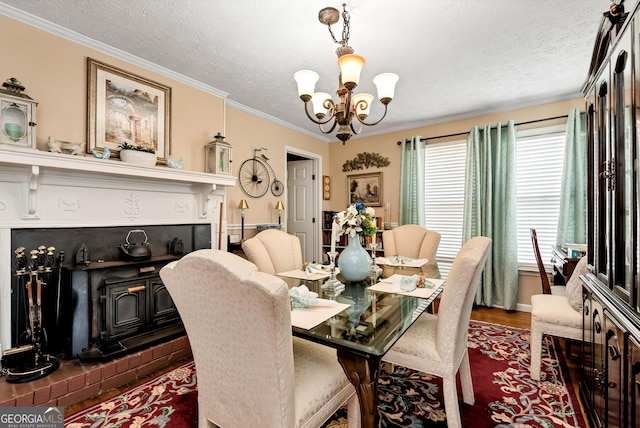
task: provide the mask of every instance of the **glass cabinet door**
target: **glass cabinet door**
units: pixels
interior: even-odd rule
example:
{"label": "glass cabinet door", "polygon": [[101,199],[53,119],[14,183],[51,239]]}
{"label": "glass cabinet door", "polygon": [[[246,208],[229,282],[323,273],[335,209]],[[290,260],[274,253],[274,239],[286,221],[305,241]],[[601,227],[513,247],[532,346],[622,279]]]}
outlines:
{"label": "glass cabinet door", "polygon": [[634,200],[635,188],[635,173],[634,169],[635,151],[634,117],[636,113],[633,109],[632,79],[631,32],[628,32],[618,43],[611,56],[612,107],[613,119],[611,149],[608,159],[611,177],[608,184],[611,194],[611,263],[610,287],[625,301],[632,305],[632,296],[634,287],[636,256],[634,248],[636,229],[636,220]]}
{"label": "glass cabinet door", "polygon": [[609,157],[611,153],[609,133],[609,117],[610,105],[608,73],[605,73],[606,78],[600,80],[596,89],[597,93],[595,119],[597,131],[594,159],[595,178],[593,200],[593,208],[595,212],[594,249],[594,267],[599,280],[607,284],[610,271],[610,241],[612,225],[610,211],[611,203],[610,166]]}

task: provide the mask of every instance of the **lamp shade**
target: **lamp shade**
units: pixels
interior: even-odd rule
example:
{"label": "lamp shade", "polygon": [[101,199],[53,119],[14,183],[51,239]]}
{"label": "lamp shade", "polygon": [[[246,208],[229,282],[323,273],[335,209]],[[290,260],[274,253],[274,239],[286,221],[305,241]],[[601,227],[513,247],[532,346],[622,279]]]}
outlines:
{"label": "lamp shade", "polygon": [[354,54],[346,54],[337,59],[341,72],[342,82],[347,89],[352,89],[359,84],[360,74],[365,64],[365,60],[364,57]]}
{"label": "lamp shade", "polygon": [[319,76],[316,72],[309,70],[299,70],[294,75],[294,79],[296,80],[298,87],[298,93],[300,97],[307,96],[310,98],[314,94],[316,82],[319,80]]}
{"label": "lamp shade", "polygon": [[388,99],[388,101],[392,100],[394,96],[395,85],[399,79],[399,75],[392,73],[384,73],[378,75],[374,77],[373,81],[377,88],[379,100]]}
{"label": "lamp shade", "polygon": [[313,94],[311,101],[313,106],[314,113],[318,117],[322,118],[328,113],[328,109],[324,105],[325,100],[331,99],[331,95],[327,93],[323,92],[317,92]]}
{"label": "lamp shade", "polygon": [[[352,97],[352,101],[355,108],[356,114],[360,117],[366,117],[369,115],[371,104],[374,98],[373,95],[366,93],[357,94]],[[362,101],[366,102],[366,106]]]}
{"label": "lamp shade", "polygon": [[275,206],[275,209],[280,210],[284,210],[284,206],[282,202],[283,201],[278,201]]}
{"label": "lamp shade", "polygon": [[239,203],[238,205],[238,209],[248,209],[249,207],[246,200],[242,199]]}

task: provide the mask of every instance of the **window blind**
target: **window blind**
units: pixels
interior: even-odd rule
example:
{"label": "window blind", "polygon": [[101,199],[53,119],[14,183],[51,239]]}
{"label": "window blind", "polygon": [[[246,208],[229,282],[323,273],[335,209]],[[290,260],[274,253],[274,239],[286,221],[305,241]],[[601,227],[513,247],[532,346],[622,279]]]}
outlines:
{"label": "window blind", "polygon": [[466,151],[466,139],[452,142],[432,144],[427,144],[425,148],[425,226],[441,233],[441,239],[437,253],[437,257],[442,275],[444,277],[462,245],[463,208],[464,204],[464,186]]}
{"label": "window blind", "polygon": [[529,136],[518,133],[517,148],[517,226],[518,262],[520,268],[537,270],[536,262],[530,235],[530,228],[536,228],[538,242],[544,262],[548,265],[550,260],[551,246],[555,245],[559,212],[560,197],[565,143],[565,130]]}

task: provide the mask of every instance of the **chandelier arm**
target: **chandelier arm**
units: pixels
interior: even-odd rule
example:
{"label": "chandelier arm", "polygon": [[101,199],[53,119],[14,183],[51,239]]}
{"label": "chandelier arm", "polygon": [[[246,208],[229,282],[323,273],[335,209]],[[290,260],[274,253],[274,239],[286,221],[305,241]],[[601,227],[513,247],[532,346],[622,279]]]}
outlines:
{"label": "chandelier arm", "polygon": [[337,122],[338,121],[334,120],[332,125],[330,129],[326,130],[322,128],[322,125],[319,125],[319,128],[322,133],[327,134],[332,133],[335,128],[337,124]]}
{"label": "chandelier arm", "polygon": [[350,128],[352,131],[354,135],[358,135],[363,129],[364,127],[361,125],[359,129],[357,131],[354,127],[354,121],[350,122]]}
{"label": "chandelier arm", "polygon": [[305,100],[304,104],[305,108],[305,112],[307,116],[310,120],[316,124],[321,125],[323,125],[330,122],[335,116],[335,108],[333,104],[333,102],[331,102],[332,107],[330,111],[332,113],[328,115],[328,119],[324,121],[315,119],[310,113],[308,107],[309,102]]}
{"label": "chandelier arm", "polygon": [[361,124],[367,126],[372,126],[376,125],[382,121],[385,117],[387,113],[388,104],[384,104],[384,112],[381,118],[375,122],[371,123],[367,123],[357,115],[354,115]]}

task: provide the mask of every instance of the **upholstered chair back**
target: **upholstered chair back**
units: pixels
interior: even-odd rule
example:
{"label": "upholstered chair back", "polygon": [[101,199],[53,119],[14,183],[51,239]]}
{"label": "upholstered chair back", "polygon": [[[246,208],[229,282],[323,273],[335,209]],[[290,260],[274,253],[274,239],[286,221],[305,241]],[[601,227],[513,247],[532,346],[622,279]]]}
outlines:
{"label": "upholstered chair back", "polygon": [[385,256],[392,256],[396,255],[414,258],[425,258],[434,262],[441,237],[440,233],[417,225],[407,224],[383,232],[382,236],[384,252]]}
{"label": "upholstered chair back", "polygon": [[260,271],[274,274],[301,268],[303,263],[300,241],[298,237],[276,229],[267,229],[248,239],[242,243],[242,247],[247,259],[255,264]]}
{"label": "upholstered chair back", "polygon": [[160,275],[177,307],[188,334],[196,365],[198,386],[199,426],[242,427],[295,427],[294,396],[294,363],[288,287],[281,279],[258,271],[253,263],[227,252],[207,249],[189,253],[180,260],[169,264],[161,270]]}
{"label": "upholstered chair back", "polygon": [[443,361],[454,361],[459,364],[467,347],[468,335],[468,326],[474,299],[490,249],[491,239],[486,237],[478,236],[467,241],[459,251],[446,280],[439,307],[436,334],[436,348],[438,353]]}

